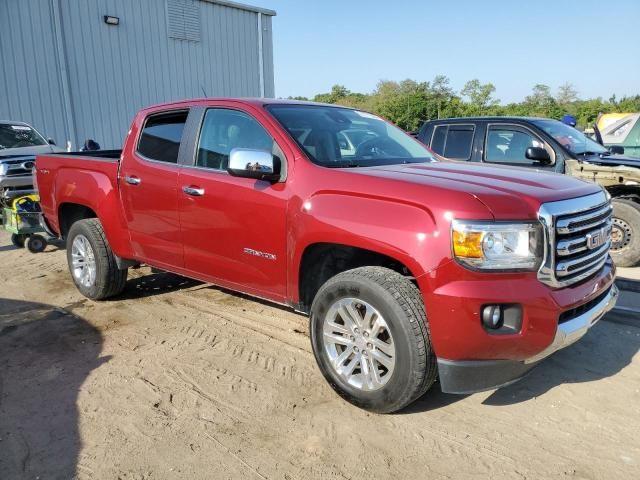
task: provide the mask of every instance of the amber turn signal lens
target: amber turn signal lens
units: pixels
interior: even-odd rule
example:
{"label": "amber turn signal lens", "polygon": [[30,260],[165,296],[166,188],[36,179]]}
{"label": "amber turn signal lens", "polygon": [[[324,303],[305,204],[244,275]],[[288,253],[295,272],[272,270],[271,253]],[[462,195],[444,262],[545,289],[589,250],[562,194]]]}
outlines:
{"label": "amber turn signal lens", "polygon": [[476,258],[483,258],[482,243],[482,238],[483,234],[480,232],[463,232],[453,230],[453,245],[454,253],[457,257]]}

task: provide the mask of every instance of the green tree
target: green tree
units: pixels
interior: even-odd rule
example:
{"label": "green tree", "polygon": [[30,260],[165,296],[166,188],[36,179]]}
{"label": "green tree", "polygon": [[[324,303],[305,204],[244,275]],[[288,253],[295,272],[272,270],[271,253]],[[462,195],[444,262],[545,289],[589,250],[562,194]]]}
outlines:
{"label": "green tree", "polygon": [[556,98],[557,103],[564,106],[570,104],[574,102],[578,99],[578,93],[573,84],[566,82],[558,88],[558,92]]}
{"label": "green tree", "polygon": [[450,102],[454,94],[453,90],[450,86],[450,80],[447,76],[441,75],[437,75],[431,83],[431,88],[432,94],[437,105],[437,113],[436,118],[441,118],[443,106]]}
{"label": "green tree", "polygon": [[[584,100],[579,99],[577,90],[572,84],[567,82],[560,86],[554,97],[549,86],[544,84],[535,84],[530,94],[522,101],[501,105],[494,96],[496,89],[492,83],[482,83],[477,79],[469,80],[458,94],[451,88],[449,78],[443,75],[438,75],[430,82],[421,82],[410,79],[400,81],[380,80],[372,93],[352,92],[344,86],[337,84],[332,87],[330,92],[315,95],[312,100],[343,105],[371,111],[384,117],[407,130],[415,130],[426,120],[451,117],[487,115],[536,116],[560,119],[563,115],[569,113],[575,115],[579,126],[586,127],[594,123],[600,113],[616,112],[640,112],[640,95],[629,96],[618,99],[613,94],[607,102],[599,98]],[[306,100],[305,96],[294,99]]]}
{"label": "green tree", "polygon": [[537,84],[533,87],[531,95],[525,97],[525,104],[528,115],[535,116],[560,119],[564,114],[564,110],[552,96],[550,86],[543,84]]}
{"label": "green tree", "polygon": [[348,96],[351,92],[345,87],[337,84],[333,85],[330,93],[326,93],[318,94],[314,97],[314,101],[324,103],[336,103],[340,100]]}
{"label": "green tree", "polygon": [[497,88],[491,83],[482,84],[479,79],[474,79],[465,83],[464,87],[461,91],[461,95],[468,98],[469,102],[467,105],[467,115],[480,115],[487,114],[491,107],[495,106],[500,102],[492,96]]}

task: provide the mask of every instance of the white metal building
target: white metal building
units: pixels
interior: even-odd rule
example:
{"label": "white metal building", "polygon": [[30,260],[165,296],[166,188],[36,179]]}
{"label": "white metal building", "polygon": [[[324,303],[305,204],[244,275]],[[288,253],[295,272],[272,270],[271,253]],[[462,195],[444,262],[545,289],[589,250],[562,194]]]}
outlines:
{"label": "white metal building", "polygon": [[93,138],[104,148],[119,148],[135,113],[143,106],[180,99],[208,96],[274,97],[272,23],[273,11],[224,0],[0,0],[0,119],[27,121],[62,147],[69,139],[77,150],[87,138]]}

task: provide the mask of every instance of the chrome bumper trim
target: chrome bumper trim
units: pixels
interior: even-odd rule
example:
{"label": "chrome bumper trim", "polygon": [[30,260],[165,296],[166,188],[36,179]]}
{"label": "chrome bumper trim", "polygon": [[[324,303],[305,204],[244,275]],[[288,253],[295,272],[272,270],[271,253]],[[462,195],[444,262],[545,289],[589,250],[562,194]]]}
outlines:
{"label": "chrome bumper trim", "polygon": [[557,331],[554,340],[548,347],[538,354],[525,360],[524,363],[535,363],[568,346],[574,343],[584,336],[588,331],[592,327],[608,312],[615,306],[619,293],[618,287],[613,283],[608,293],[601,301],[588,311],[570,320],[558,325]]}

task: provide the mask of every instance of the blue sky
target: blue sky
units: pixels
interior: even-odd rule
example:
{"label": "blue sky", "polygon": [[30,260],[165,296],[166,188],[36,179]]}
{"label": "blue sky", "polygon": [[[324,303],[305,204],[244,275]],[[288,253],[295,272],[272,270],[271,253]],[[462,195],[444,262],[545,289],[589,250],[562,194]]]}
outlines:
{"label": "blue sky", "polygon": [[276,10],[278,15],[273,19],[276,93],[277,97],[308,96],[328,91],[333,84],[343,84],[352,91],[371,92],[380,79],[399,80],[410,78],[420,81],[430,80],[437,74],[447,75],[457,91],[469,79],[478,78],[483,82],[491,82],[497,87],[496,96],[504,102],[521,101],[536,83],[549,84],[553,90],[567,81],[575,85],[581,98],[620,96],[640,93],[640,0],[488,0],[412,1],[350,0],[250,0],[246,2]]}

